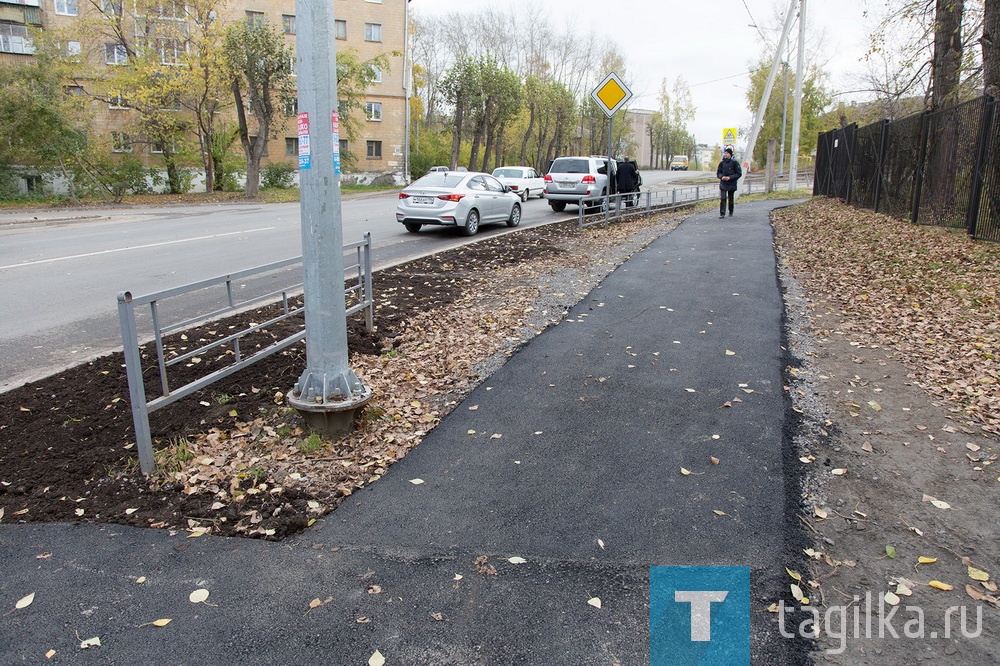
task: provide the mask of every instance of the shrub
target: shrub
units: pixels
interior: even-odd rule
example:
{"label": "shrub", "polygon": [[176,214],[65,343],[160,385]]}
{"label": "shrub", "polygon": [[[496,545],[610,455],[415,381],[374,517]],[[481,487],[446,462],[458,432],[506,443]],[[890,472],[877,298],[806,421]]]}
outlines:
{"label": "shrub", "polygon": [[262,187],[266,189],[287,189],[291,187],[294,181],[294,177],[296,170],[296,165],[290,162],[271,162],[263,167],[262,174]]}

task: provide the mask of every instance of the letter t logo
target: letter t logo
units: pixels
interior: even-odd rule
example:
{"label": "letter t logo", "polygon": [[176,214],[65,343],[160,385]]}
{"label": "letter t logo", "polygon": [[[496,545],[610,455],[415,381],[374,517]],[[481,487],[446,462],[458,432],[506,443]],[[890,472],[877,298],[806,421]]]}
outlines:
{"label": "letter t logo", "polygon": [[680,603],[691,603],[691,642],[711,642],[711,603],[724,601],[728,595],[728,591],[689,591],[675,590],[674,601]]}

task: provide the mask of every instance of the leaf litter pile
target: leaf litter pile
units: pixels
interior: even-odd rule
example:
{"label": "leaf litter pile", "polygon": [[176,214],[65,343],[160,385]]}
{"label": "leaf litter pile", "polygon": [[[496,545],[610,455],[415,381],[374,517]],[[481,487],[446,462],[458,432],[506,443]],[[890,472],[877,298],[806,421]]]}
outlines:
{"label": "leaf litter pile", "polygon": [[[824,663],[912,663],[921,658],[944,664],[993,663],[1000,652],[1000,587],[1000,527],[995,518],[1000,486],[1000,244],[969,240],[963,232],[915,225],[829,200],[815,199],[805,205],[774,212],[779,269],[785,294],[787,335],[796,364],[788,368],[787,382],[796,424],[795,445],[803,499],[799,518],[814,542],[786,564],[788,593],[769,608],[831,609],[842,607],[844,618],[871,605],[871,617],[895,616],[892,635],[888,627],[857,635],[848,627],[843,641],[823,630],[816,641]],[[969,609],[969,633],[959,633],[946,614],[957,608]],[[811,615],[801,611],[786,619],[788,629]],[[902,634],[917,627],[913,607],[920,611],[921,636]],[[982,634],[975,636],[977,607],[982,614]]]}
{"label": "leaf litter pile", "polygon": [[[674,226],[676,219],[639,219],[580,234],[571,223],[552,224],[494,237],[375,273],[375,333],[368,334],[359,315],[348,323],[350,365],[374,392],[351,434],[334,441],[307,431],[299,415],[287,407],[285,395],[305,368],[304,344],[295,345],[150,415],[158,471],[147,480],[139,471],[122,353],[115,353],[0,395],[0,413],[7,415],[0,427],[0,522],[106,522],[189,531],[193,537],[208,533],[278,540],[305,528],[359,488],[373,482],[413,447],[469,392],[523,343],[560,317],[632,253]],[[193,328],[164,340],[168,359],[276,315],[277,309],[263,308]],[[170,368],[170,386],[178,386],[232,363],[233,352],[224,345]],[[245,354],[302,329],[301,318],[272,325],[240,343]],[[147,396],[160,395],[155,349],[150,345],[142,349]]]}

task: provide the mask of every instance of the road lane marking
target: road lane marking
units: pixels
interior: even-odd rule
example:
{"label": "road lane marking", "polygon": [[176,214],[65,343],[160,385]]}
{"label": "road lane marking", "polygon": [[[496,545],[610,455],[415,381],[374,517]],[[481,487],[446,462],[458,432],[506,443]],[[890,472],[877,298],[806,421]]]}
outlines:
{"label": "road lane marking", "polygon": [[246,234],[275,229],[275,226],[261,228],[183,239],[174,240],[129,247],[111,249],[87,253],[46,259],[3,266],[0,266],[0,270],[23,267],[89,257],[132,250],[145,249],[175,244],[219,238],[242,234]]}

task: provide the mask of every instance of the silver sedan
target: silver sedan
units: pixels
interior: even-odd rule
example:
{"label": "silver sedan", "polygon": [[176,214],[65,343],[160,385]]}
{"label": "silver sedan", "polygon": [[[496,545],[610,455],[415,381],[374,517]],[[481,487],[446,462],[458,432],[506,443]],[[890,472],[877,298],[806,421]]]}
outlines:
{"label": "silver sedan", "polygon": [[466,236],[474,236],[482,224],[505,222],[510,227],[518,226],[521,216],[520,197],[489,174],[472,172],[450,172],[430,173],[411,184],[400,192],[396,213],[397,221],[403,224],[409,232],[416,233],[425,225],[452,226],[462,228]]}

